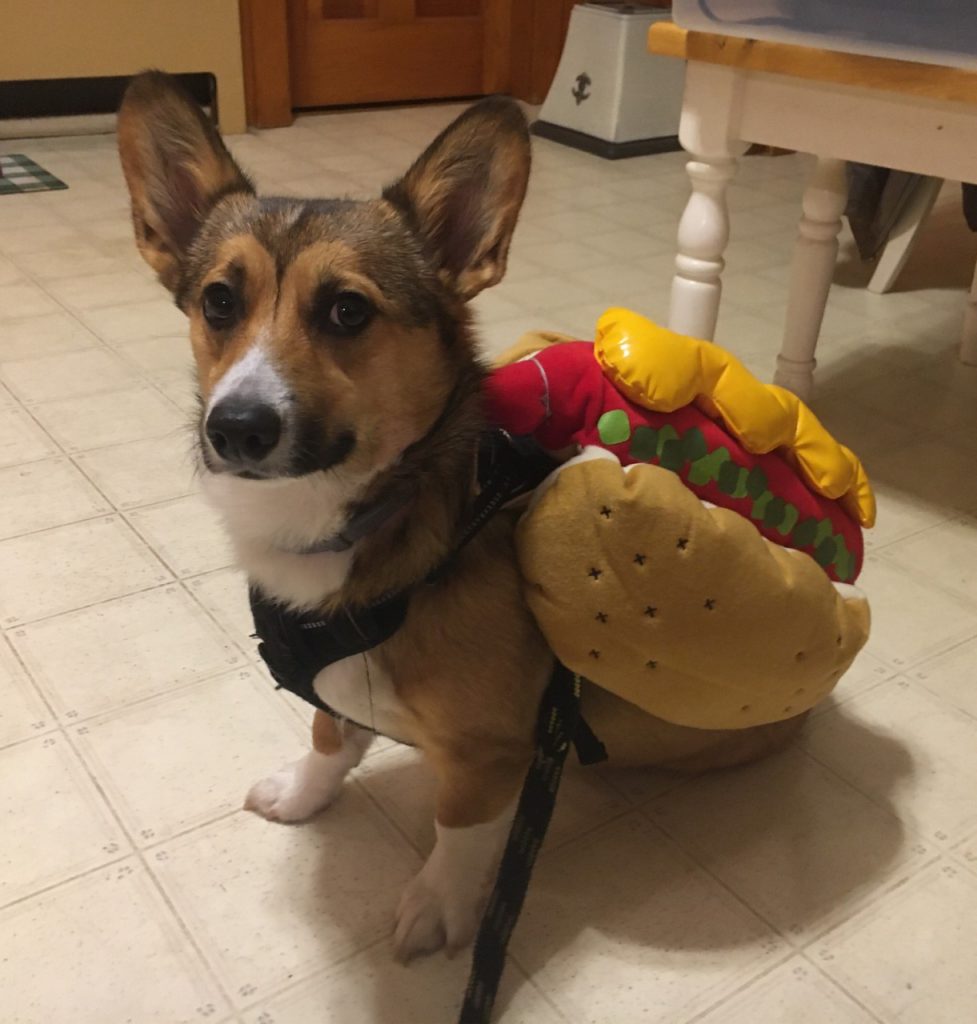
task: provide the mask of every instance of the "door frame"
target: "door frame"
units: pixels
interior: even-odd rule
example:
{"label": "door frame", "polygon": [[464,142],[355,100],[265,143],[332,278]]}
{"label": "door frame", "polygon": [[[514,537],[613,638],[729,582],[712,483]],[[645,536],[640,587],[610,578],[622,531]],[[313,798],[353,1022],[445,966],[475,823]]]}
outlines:
{"label": "door frame", "polygon": [[[571,9],[578,0],[486,0],[488,36],[485,40],[484,53],[483,88],[486,93],[507,93],[530,103],[542,103],[553,77],[562,51]],[[287,0],[239,0],[247,118],[249,126],[264,128],[287,126],[294,122],[289,56]]]}
{"label": "door frame", "polygon": [[240,18],[247,122],[250,127],[269,128],[288,126],[294,122],[291,86],[287,10],[287,0],[240,0]]}

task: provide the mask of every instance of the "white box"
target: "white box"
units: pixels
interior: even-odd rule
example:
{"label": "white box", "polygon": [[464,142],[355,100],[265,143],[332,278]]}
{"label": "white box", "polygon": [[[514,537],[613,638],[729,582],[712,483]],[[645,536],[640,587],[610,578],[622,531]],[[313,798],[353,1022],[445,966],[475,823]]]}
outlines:
{"label": "white box", "polygon": [[684,63],[650,54],[647,47],[648,30],[655,21],[668,19],[668,12],[637,7],[624,3],[611,6],[585,3],[573,7],[567,38],[556,75],[534,128],[534,133],[610,158],[679,149],[677,135],[684,80]]}

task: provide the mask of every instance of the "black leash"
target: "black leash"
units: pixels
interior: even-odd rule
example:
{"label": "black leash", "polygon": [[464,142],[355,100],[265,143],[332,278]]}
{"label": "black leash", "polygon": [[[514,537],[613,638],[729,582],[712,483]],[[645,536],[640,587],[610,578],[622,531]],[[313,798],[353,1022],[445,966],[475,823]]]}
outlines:
{"label": "black leash", "polygon": [[533,868],[551,819],[568,750],[578,734],[581,680],[558,662],[542,698],[537,727],[537,747],[526,777],[493,890],[476,938],[467,990],[458,1020],[459,1024],[489,1024],[503,970],[508,943],[523,906]]}

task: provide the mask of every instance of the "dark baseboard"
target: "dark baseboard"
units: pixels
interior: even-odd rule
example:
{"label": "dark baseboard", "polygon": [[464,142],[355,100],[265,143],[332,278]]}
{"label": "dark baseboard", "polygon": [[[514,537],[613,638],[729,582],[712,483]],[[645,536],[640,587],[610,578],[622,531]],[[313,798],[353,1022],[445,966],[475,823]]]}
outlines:
{"label": "dark baseboard", "polygon": [[682,149],[677,136],[668,136],[616,143],[607,141],[578,131],[541,120],[536,120],[530,129],[534,135],[611,160],[676,151]]}
{"label": "dark baseboard", "polygon": [[[0,82],[0,119],[19,119],[116,113],[130,76],[109,77],[74,78],[12,81]],[[212,73],[203,72],[174,75],[202,106],[216,110],[216,78]]]}

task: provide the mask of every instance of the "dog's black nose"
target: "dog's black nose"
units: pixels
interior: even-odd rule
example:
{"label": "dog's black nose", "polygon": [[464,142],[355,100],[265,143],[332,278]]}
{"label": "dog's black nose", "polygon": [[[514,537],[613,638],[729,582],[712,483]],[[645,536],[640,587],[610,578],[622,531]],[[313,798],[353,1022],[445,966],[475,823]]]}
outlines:
{"label": "dog's black nose", "polygon": [[273,407],[262,403],[248,402],[228,398],[221,401],[211,410],[206,423],[206,434],[213,448],[222,459],[233,462],[260,462],[275,449],[281,437],[282,419]]}

